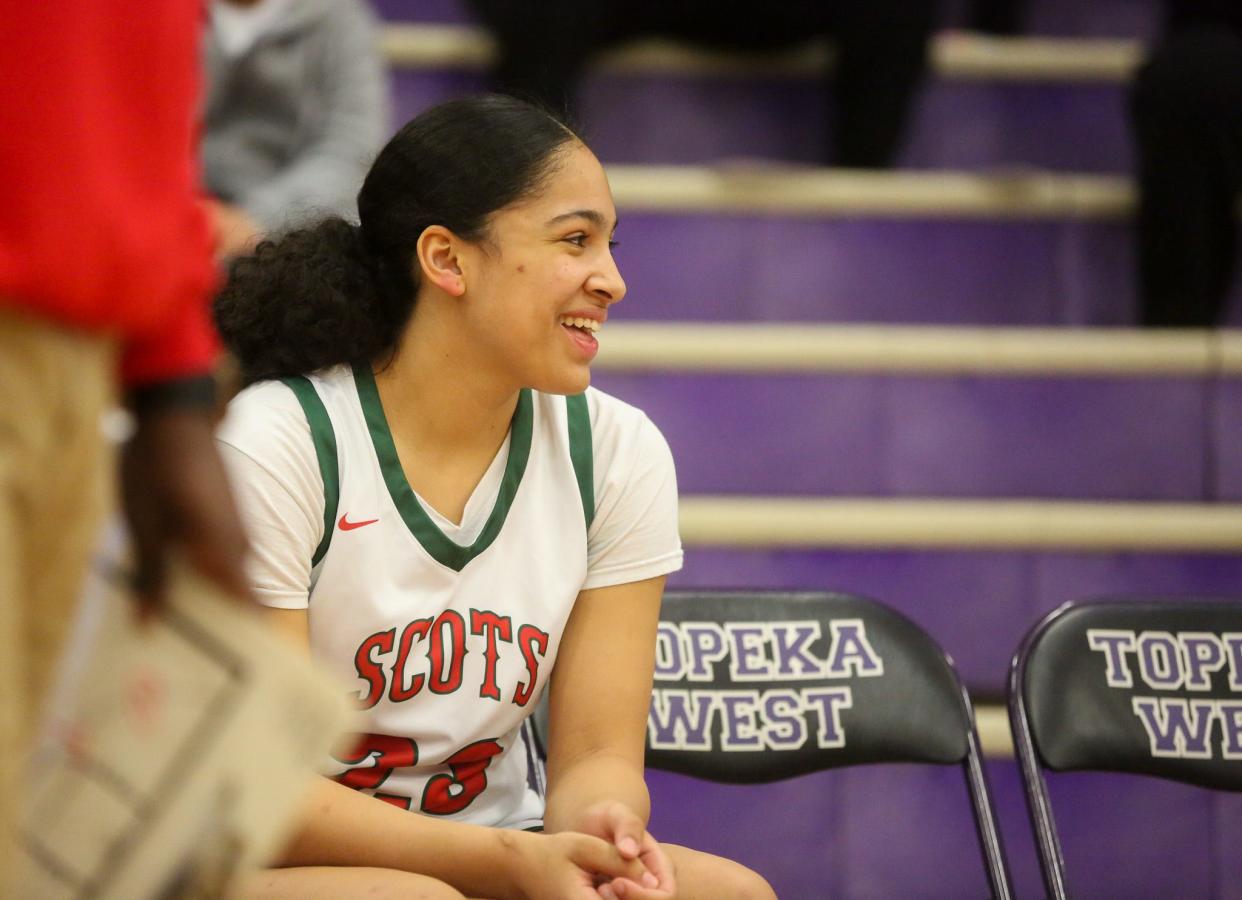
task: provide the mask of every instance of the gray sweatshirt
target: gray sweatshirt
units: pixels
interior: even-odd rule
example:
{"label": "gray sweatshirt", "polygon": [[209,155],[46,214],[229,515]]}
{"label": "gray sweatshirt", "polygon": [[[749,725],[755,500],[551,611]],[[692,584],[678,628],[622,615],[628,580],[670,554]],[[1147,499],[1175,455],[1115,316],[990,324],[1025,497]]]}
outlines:
{"label": "gray sweatshirt", "polygon": [[206,91],[202,150],[205,186],[213,196],[244,208],[266,231],[278,231],[332,211],[356,220],[356,195],[363,177],[381,143],[389,134],[389,90],[386,72],[378,49],[376,20],[361,0],[262,0],[277,5],[279,12],[268,16],[244,49],[230,47],[216,17],[205,38]]}

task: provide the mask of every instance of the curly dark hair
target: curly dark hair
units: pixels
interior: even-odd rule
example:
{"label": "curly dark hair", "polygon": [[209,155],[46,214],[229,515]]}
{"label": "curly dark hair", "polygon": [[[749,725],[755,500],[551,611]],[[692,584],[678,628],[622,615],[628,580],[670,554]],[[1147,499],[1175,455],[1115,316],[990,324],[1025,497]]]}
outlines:
{"label": "curly dark hair", "polygon": [[488,95],[446,102],[423,113],[404,126],[379,153],[358,194],[359,225],[334,217],[258,245],[254,253],[233,262],[227,283],[214,302],[214,316],[225,345],[238,360],[243,383],[308,373],[341,363],[376,362],[391,354],[414,308],[418,288],[415,249],[420,235],[430,225],[442,225],[467,241],[486,240],[490,214],[538,192],[557,167],[558,155],[568,144],[582,140],[561,121],[533,104],[505,96]]}

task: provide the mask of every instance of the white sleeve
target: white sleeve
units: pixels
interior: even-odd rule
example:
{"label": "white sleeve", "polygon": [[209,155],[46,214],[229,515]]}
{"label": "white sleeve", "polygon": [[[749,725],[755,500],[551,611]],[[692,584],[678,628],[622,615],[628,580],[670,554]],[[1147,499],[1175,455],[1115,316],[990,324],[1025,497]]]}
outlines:
{"label": "white sleeve", "polygon": [[[583,588],[588,589],[628,583],[667,574],[681,568],[683,555],[678,529],[676,477],[672,454],[664,437],[644,413],[609,397],[597,395],[593,417],[596,516],[588,533],[588,572]],[[603,404],[614,408],[604,411]]]}
{"label": "white sleeve", "polygon": [[308,607],[311,580],[312,558],[324,532],[324,489],[308,423],[292,391],[278,381],[253,386],[234,399],[216,438],[251,546],[246,571],[258,601],[268,606],[291,609]]}

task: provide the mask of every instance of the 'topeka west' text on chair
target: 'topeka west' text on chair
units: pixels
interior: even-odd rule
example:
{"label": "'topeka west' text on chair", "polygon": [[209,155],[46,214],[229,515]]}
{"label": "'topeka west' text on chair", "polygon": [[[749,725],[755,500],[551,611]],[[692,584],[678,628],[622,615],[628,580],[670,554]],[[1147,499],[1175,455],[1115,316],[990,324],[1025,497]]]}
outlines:
{"label": "'topeka west' text on chair", "polygon": [[983,767],[970,703],[952,664],[942,649],[917,624],[874,600],[839,593],[671,592],[665,596],[659,627],[655,684],[648,723],[647,766],[721,782],[764,783],[826,769],[869,763],[896,762],[960,765],[965,777],[989,885],[994,898],[1012,897],[1011,882]]}
{"label": "'topeka west' text on chair", "polygon": [[1242,601],[1121,599],[1064,605],[1036,624],[1024,639],[1012,662],[1009,686],[1010,719],[1047,894],[1059,900],[1068,896],[1064,859],[1043,771],[1098,770],[1150,775],[1220,790],[1242,791]]}

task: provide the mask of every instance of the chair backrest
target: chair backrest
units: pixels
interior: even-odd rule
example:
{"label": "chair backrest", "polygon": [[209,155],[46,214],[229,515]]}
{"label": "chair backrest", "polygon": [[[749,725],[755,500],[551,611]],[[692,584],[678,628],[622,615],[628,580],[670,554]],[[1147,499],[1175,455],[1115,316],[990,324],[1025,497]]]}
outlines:
{"label": "chair backrest", "polygon": [[1145,774],[1223,790],[1242,791],[1242,601],[1131,599],[1066,604],[1043,619],[1028,633],[1014,658],[1009,683],[1010,718],[1047,892],[1055,898],[1067,897],[1063,859],[1042,771],[1099,770]]}
{"label": "chair backrest", "polygon": [[840,593],[712,592],[667,592],[658,632],[655,682],[648,724],[647,766],[713,780],[738,783],[768,782],[818,770],[868,763],[901,762],[960,765],[964,771],[992,895],[1009,898],[1012,890],[981,759],[969,701],[948,656],[917,624],[874,600]]}

